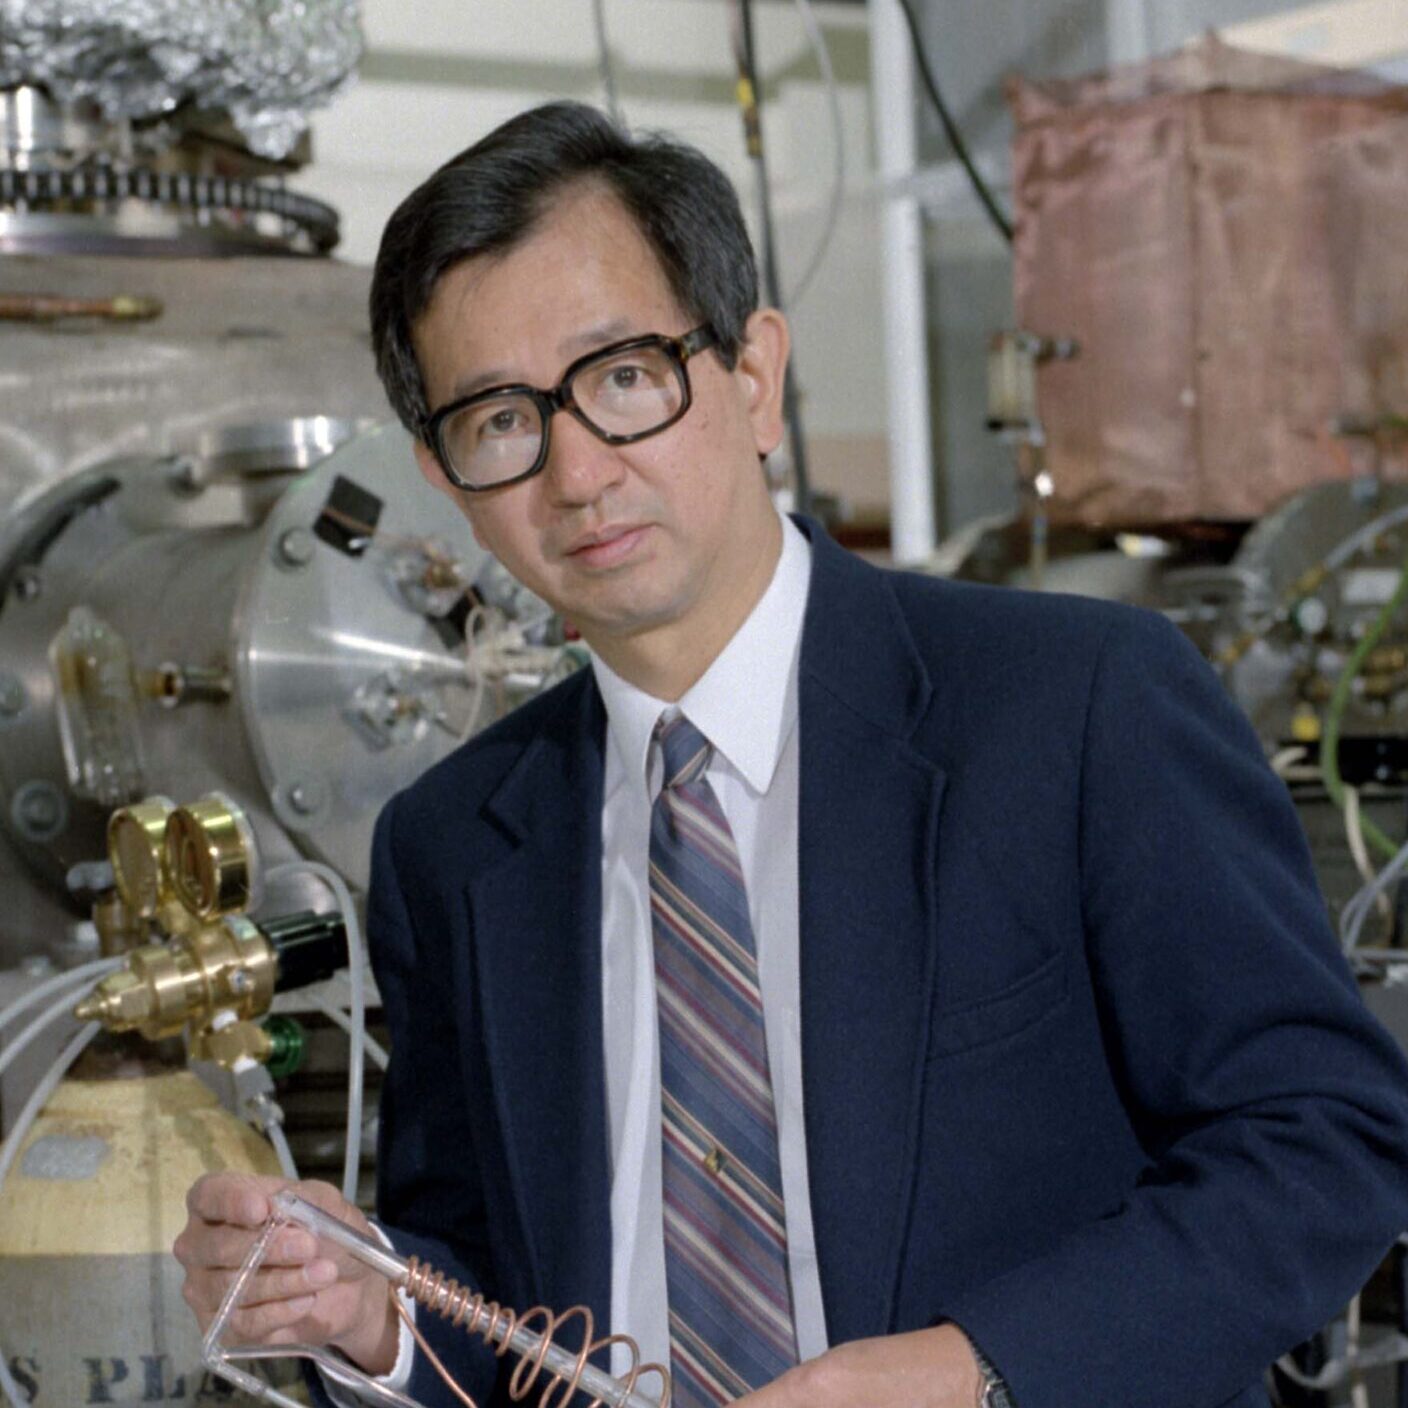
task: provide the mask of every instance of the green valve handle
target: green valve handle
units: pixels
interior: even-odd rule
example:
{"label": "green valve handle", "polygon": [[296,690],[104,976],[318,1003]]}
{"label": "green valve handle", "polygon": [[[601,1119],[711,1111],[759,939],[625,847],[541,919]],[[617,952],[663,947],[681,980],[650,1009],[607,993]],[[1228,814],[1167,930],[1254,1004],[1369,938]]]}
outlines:
{"label": "green valve handle", "polygon": [[307,1039],[305,1030],[300,1022],[286,1015],[272,1015],[261,1024],[271,1041],[272,1047],[265,1064],[274,1080],[281,1080],[295,1073],[303,1065],[307,1051]]}

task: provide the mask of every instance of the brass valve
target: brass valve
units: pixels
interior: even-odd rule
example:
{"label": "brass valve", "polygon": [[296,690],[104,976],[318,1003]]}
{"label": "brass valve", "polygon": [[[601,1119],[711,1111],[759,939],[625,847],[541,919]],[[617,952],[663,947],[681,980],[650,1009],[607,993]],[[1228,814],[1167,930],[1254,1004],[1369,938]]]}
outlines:
{"label": "brass valve", "polygon": [[227,1070],[234,1070],[243,1062],[251,1060],[264,1064],[268,1062],[274,1053],[274,1040],[265,1029],[251,1021],[243,1020],[204,1028],[192,1037],[191,1054],[198,1060],[212,1061]]}
{"label": "brass valve", "polygon": [[113,1032],[137,1031],[152,1041],[177,1034],[188,1023],[197,1029],[225,1010],[244,1020],[265,1012],[273,996],[279,966],[273,945],[252,922],[241,916],[231,916],[215,923],[201,925],[168,944],[151,944],[128,954],[126,967],[104,979],[74,1011],[80,1021],[98,1021]]}

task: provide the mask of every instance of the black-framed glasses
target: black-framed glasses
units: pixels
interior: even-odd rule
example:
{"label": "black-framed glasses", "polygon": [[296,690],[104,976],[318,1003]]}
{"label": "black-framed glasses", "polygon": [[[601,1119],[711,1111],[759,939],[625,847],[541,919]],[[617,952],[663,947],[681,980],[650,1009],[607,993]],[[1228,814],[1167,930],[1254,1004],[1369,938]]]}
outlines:
{"label": "black-framed glasses", "polygon": [[565,410],[601,440],[612,445],[630,444],[658,433],[679,421],[691,406],[692,394],[686,364],[694,355],[716,345],[718,338],[705,324],[677,338],[658,334],[631,338],[596,350],[569,364],[557,386],[546,390],[523,384],[496,386],[448,403],[425,419],[422,434],[449,479],[459,488],[474,492],[503,487],[532,477],[544,467],[549,451],[551,418],[559,411]]}

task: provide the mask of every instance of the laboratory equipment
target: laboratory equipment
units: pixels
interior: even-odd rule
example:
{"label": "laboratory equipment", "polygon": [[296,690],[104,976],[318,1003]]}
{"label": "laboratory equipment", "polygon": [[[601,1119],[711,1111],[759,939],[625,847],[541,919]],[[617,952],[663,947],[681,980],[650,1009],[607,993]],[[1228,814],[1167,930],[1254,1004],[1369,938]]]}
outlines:
{"label": "laboratory equipment", "polygon": [[[612,1408],[669,1408],[670,1376],[661,1365],[640,1363],[636,1345],[628,1336],[595,1337],[591,1311],[579,1306],[557,1315],[540,1306],[520,1315],[452,1281],[415,1258],[406,1259],[287,1189],[273,1196],[274,1214],[251,1248],[208,1329],[203,1345],[204,1363],[231,1383],[287,1408],[302,1406],[241,1367],[241,1363],[296,1355],[310,1359],[335,1380],[394,1408],[418,1408],[414,1400],[375,1381],[341,1359],[314,1345],[238,1346],[224,1343],[225,1328],[279,1227],[293,1221],[344,1249],[387,1280],[390,1292],[401,1292],[419,1306],[444,1317],[468,1334],[480,1337],[501,1355],[512,1350],[520,1359],[509,1377],[509,1395],[517,1401],[527,1396],[547,1370],[538,1402],[542,1408],[567,1404],[579,1390],[596,1405]],[[631,1354],[630,1369],[618,1379],[589,1362],[590,1354],[614,1344],[626,1344]],[[580,1321],[580,1345],[567,1349],[556,1337],[563,1326],[574,1320]],[[451,1378],[410,1323],[422,1349],[461,1398],[473,1404]],[[640,1380],[648,1375],[659,1381],[658,1397],[641,1392]],[[398,1301],[398,1313],[409,1319]]]}

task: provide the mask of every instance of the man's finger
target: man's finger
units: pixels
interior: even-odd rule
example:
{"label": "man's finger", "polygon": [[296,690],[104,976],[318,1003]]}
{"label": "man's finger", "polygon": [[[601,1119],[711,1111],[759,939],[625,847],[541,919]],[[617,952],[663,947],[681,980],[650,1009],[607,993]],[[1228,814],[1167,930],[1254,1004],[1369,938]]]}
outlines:
{"label": "man's finger", "polygon": [[313,1311],[317,1297],[309,1294],[290,1300],[276,1301],[236,1311],[228,1321],[225,1338],[227,1343],[264,1343],[273,1335],[293,1328]]}
{"label": "man's finger", "polygon": [[232,1224],[251,1228],[261,1226],[271,1214],[271,1197],[274,1192],[288,1185],[288,1181],[271,1176],[248,1174],[223,1173],[203,1176],[187,1192],[187,1209],[191,1215],[207,1222]]}
{"label": "man's finger", "polygon": [[246,1309],[277,1302],[290,1302],[304,1298],[334,1284],[338,1278],[337,1266],[329,1260],[320,1260],[297,1268],[274,1270],[256,1275],[251,1281],[241,1302],[241,1308]]}
{"label": "man's finger", "polygon": [[[198,1224],[185,1228],[173,1246],[174,1256],[188,1270],[235,1270],[241,1266],[255,1240],[255,1234],[241,1227],[224,1223]],[[291,1226],[280,1230],[268,1247],[262,1264],[271,1267],[289,1267],[302,1265],[317,1257],[319,1246],[316,1237],[305,1229]]]}
{"label": "man's finger", "polygon": [[[287,1303],[307,1298],[335,1285],[339,1278],[337,1265],[330,1260],[321,1259],[304,1266],[258,1272],[245,1287],[236,1314],[260,1307]],[[226,1295],[233,1278],[228,1272],[192,1271],[187,1276],[182,1288],[183,1297],[198,1317],[212,1317]]]}

